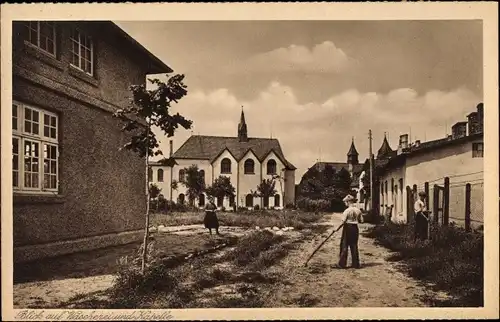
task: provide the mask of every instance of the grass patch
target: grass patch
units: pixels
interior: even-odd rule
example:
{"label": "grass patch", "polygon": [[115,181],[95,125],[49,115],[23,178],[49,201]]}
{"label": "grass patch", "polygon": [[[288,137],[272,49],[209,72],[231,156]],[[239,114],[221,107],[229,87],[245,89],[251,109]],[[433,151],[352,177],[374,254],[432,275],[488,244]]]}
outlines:
{"label": "grass patch", "polygon": [[480,307],[484,305],[483,296],[483,252],[484,238],[483,234],[476,232],[467,233],[464,229],[453,225],[432,227],[430,242],[414,241],[414,225],[391,224],[373,227],[368,231],[367,236],[374,238],[383,246],[397,252],[388,259],[395,261],[403,261],[408,270],[409,276],[435,284],[436,289],[448,292],[454,298],[446,300],[431,300],[433,306],[439,306]]}
{"label": "grass patch", "polygon": [[285,238],[282,236],[276,235],[268,231],[256,231],[241,238],[236,247],[224,255],[222,259],[230,261],[239,266],[245,266],[254,262],[275,244],[282,242]]}
{"label": "grass patch", "polygon": [[[265,210],[261,211],[249,211],[233,213],[229,212],[218,212],[217,216],[221,225],[226,226],[233,226],[251,228],[258,226],[262,228],[267,227],[272,227],[276,226],[281,228],[286,227],[293,227],[298,230],[302,229],[323,218],[324,214],[320,213],[303,212],[299,211],[268,211]],[[152,215],[152,225],[156,226],[160,225],[171,226],[203,224],[204,213],[200,212],[192,212],[188,213],[172,213],[164,214],[160,213]]]}

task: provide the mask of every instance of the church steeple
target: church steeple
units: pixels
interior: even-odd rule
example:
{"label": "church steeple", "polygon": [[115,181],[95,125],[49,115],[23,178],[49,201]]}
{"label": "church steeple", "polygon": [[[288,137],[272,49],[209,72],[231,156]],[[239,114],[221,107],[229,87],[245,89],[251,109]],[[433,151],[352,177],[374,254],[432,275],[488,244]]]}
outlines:
{"label": "church steeple", "polygon": [[355,165],[359,164],[358,156],[359,156],[354,144],[354,138],[352,138],[352,142],[349,150],[347,154],[347,163],[350,164]]}
{"label": "church steeple", "polygon": [[393,152],[387,140],[387,137],[385,132],[384,135],[384,139],[382,145],[378,151],[377,158],[377,159],[382,158],[389,156],[390,153]]}
{"label": "church steeple", "polygon": [[243,109],[242,109],[241,113],[240,122],[238,126],[238,137],[240,142],[244,142],[248,141],[247,128],[245,117]]}

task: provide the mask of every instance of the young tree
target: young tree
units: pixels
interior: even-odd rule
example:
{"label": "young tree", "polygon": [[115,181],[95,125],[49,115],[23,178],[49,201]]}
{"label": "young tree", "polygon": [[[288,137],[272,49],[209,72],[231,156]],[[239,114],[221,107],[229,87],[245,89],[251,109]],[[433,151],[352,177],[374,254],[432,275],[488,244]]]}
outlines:
{"label": "young tree", "polygon": [[268,204],[269,197],[274,196],[276,193],[275,185],[276,183],[274,179],[264,179],[257,187],[256,193],[252,193],[255,195],[259,197],[265,201],[267,201],[266,203]]}
{"label": "young tree", "polygon": [[161,188],[157,187],[159,186],[155,184],[150,184],[149,189],[150,198],[152,199],[156,199],[159,195],[161,191]]}
{"label": "young tree", "polygon": [[224,176],[220,176],[214,180],[213,184],[205,189],[205,192],[210,196],[218,198],[223,198],[233,196],[235,195],[235,189],[233,185],[232,185],[229,177]]}
{"label": "young tree", "polygon": [[186,179],[183,183],[187,189],[187,195],[190,205],[193,205],[195,200],[203,193],[205,189],[205,185],[204,178],[197,165],[192,165],[186,169]]}
{"label": "young tree", "polygon": [[172,137],[176,129],[180,126],[186,129],[191,128],[192,122],[179,114],[171,114],[169,110],[172,104],[177,102],[187,94],[187,86],[183,83],[184,75],[175,75],[171,76],[167,75],[167,81],[163,82],[158,79],[149,80],[156,88],[151,90],[147,90],[145,85],[135,85],[131,86],[132,97],[131,103],[128,107],[115,111],[114,116],[125,122],[122,131],[131,133],[131,139],[120,149],[124,148],[137,153],[141,158],[145,158],[145,171],[146,175],[145,188],[146,200],[145,229],[142,256],[142,273],[145,270],[149,229],[149,188],[148,181],[149,157],[153,155],[157,156],[163,153],[158,149],[159,143],[154,133],[151,129],[153,126],[158,128],[168,137]]}

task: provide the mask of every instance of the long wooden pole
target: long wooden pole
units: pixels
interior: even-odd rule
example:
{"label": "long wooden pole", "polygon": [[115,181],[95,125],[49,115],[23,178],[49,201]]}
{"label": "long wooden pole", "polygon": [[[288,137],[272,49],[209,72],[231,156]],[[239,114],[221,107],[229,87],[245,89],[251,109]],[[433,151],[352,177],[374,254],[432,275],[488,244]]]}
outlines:
{"label": "long wooden pole", "polygon": [[325,239],[320,245],[316,247],[316,248],[313,252],[309,257],[305,263],[304,266],[308,266],[307,265],[310,260],[317,252],[328,240],[335,232],[335,230],[333,230]]}
{"label": "long wooden pole", "polygon": [[146,207],[145,230],[143,244],[142,259],[141,272],[144,273],[147,259],[147,251],[149,232],[149,211],[150,205],[149,182],[149,137],[151,125],[151,118],[148,123],[147,133],[146,156],[145,160],[146,170],[146,181],[145,188],[146,202],[147,200]]}
{"label": "long wooden pole", "polygon": [[372,132],[370,128],[369,133],[369,144],[370,172],[370,209],[372,212],[373,214],[374,210],[374,203],[373,174],[373,164],[372,145]]}

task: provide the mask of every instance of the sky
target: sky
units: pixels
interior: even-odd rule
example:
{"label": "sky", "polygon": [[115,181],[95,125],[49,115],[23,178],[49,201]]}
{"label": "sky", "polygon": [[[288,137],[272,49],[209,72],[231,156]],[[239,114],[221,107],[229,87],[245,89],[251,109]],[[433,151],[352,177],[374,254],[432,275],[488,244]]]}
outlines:
{"label": "sky", "polygon": [[427,141],[440,138],[451,133],[451,126],[456,122],[466,120],[466,115],[474,110],[483,97],[482,70],[482,23],[478,20],[429,20],[425,21],[169,21],[115,22],[123,29],[176,72],[184,75],[189,94],[171,108],[194,122],[191,130],[179,129],[173,138],[167,138],[158,132],[161,150],[168,156],[168,140],[173,139],[175,151],[191,134],[230,136],[236,136],[241,110],[245,111],[249,137],[271,137],[279,139],[286,158],[297,167],[296,182],[316,161],[335,162],[346,162],[348,150],[353,138],[362,163],[369,155],[368,129],[372,129],[374,154],[380,148],[385,132],[392,148],[397,148],[400,134],[410,134],[412,140]]}

